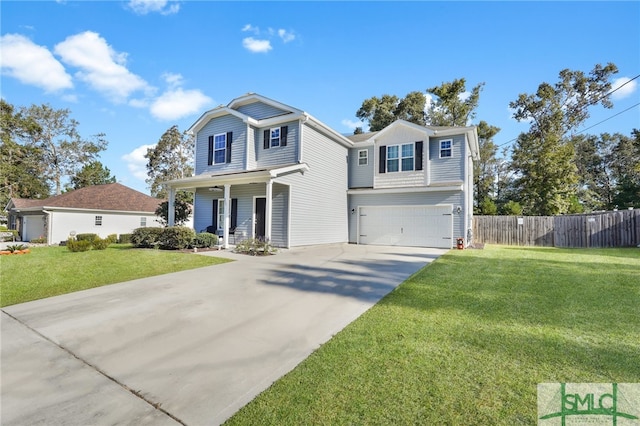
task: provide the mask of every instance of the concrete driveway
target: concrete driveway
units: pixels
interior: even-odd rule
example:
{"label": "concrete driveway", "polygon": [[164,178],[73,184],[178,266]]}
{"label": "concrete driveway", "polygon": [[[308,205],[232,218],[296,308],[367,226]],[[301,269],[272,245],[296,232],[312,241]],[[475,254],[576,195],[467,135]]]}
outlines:
{"label": "concrete driveway", "polygon": [[2,314],[1,369],[1,425],[183,424],[210,425],[222,423],[277,379],[292,369],[312,352],[364,312],[405,279],[447,250],[436,249],[366,246],[339,244],[290,249],[270,257],[251,257],[216,251],[212,254],[235,258],[235,262],[107,286],[3,308]]}

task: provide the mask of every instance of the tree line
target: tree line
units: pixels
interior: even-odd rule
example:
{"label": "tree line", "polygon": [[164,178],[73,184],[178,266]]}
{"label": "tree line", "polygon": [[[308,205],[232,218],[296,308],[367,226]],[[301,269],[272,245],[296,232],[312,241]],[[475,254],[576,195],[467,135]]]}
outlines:
{"label": "tree line", "polygon": [[[582,134],[578,130],[589,117],[589,109],[598,105],[612,109],[610,78],[618,71],[614,63],[603,66],[598,64],[588,73],[566,69],[559,72],[558,81],[552,84],[543,81],[532,94],[521,94],[509,104],[517,121],[529,123],[529,130],[518,135],[513,146],[500,149],[494,140],[500,129],[481,119],[476,125],[479,139],[480,160],[474,164],[474,210],[475,214],[555,215],[640,206],[640,131],[633,128],[629,134],[619,133],[594,135]],[[421,125],[440,126],[463,126],[472,125],[480,99],[483,83],[477,85],[467,92],[465,79],[461,78],[427,89],[425,93],[416,90],[402,98],[388,94],[364,100],[355,115],[368,125],[370,131],[379,131],[399,118]],[[356,128],[355,133],[363,133],[362,128]]]}
{"label": "tree line", "polygon": [[[518,135],[513,145],[501,149],[493,140],[501,130],[484,120],[477,121],[480,160],[474,163],[474,213],[487,215],[500,214],[551,215],[640,206],[640,130],[633,128],[629,134],[620,133],[593,135],[579,133],[578,129],[589,117],[589,109],[598,105],[612,109],[610,78],[617,72],[617,67],[610,63],[604,66],[598,64],[589,72],[562,70],[556,83],[540,83],[535,93],[520,95],[509,104],[515,119],[529,124],[529,130]],[[17,108],[1,99],[0,166],[2,173],[0,202],[4,206],[11,197],[41,198],[86,186],[115,182],[117,178],[98,160],[108,144],[103,133],[85,139],[78,134],[78,122],[72,118],[68,109],[56,110],[46,105]],[[459,78],[428,89],[424,92],[414,91],[403,97],[386,94],[365,99],[355,114],[373,131],[381,130],[398,119],[429,126],[469,126],[475,122],[484,82],[467,91],[465,78]],[[151,195],[162,199],[169,196],[162,182],[194,175],[194,136],[181,132],[175,124],[163,134],[155,145],[147,150],[147,180]],[[179,192],[176,197],[176,223],[184,222],[191,211],[192,193]],[[157,212],[167,220],[166,201]],[[355,133],[363,133],[363,128],[356,128]]]}

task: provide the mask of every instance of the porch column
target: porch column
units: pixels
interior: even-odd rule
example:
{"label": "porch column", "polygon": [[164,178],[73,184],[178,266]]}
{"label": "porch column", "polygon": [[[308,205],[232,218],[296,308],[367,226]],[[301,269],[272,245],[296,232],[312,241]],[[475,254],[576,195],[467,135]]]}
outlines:
{"label": "porch column", "polygon": [[273,184],[272,180],[266,181],[266,191],[265,214],[265,240],[270,242],[271,238],[272,218],[272,184]]}
{"label": "porch column", "polygon": [[168,226],[174,226],[175,222],[175,198],[176,192],[174,188],[170,186],[169,190],[168,209]]}
{"label": "porch column", "polygon": [[230,185],[225,183],[224,188],[224,217],[223,236],[223,240],[224,248],[228,249],[229,245],[228,244],[229,239],[230,217],[230,211],[231,207],[230,198]]}

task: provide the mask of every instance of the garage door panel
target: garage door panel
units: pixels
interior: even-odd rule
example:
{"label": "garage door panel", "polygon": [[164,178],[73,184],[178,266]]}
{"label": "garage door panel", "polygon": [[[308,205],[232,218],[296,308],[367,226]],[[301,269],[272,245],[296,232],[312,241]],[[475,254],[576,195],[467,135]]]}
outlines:
{"label": "garage door panel", "polygon": [[413,246],[451,248],[452,244],[452,231],[453,227],[452,206],[360,206],[358,222],[359,228],[359,244]]}

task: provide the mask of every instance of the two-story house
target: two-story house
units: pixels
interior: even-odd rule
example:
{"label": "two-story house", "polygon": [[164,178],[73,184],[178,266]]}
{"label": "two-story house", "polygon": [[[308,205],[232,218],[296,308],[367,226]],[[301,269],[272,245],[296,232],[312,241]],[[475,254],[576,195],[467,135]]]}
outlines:
{"label": "two-story house", "polygon": [[[194,229],[220,229],[226,246],[231,235],[237,240],[249,237],[264,238],[281,247],[348,242],[354,243],[441,247],[452,247],[455,237],[465,237],[471,226],[472,212],[472,160],[478,157],[478,142],[475,127],[455,128],[432,128],[399,121],[378,132],[345,137],[306,112],[256,94],[248,94],[204,113],[189,129],[195,136],[195,176],[168,182],[171,207],[178,189],[194,191]],[[170,208],[170,225],[173,220]]]}

